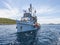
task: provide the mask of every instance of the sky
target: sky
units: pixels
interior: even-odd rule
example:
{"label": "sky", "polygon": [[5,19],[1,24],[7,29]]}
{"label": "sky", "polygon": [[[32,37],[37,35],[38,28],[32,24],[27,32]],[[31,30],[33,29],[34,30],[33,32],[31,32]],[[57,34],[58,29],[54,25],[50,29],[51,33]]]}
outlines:
{"label": "sky", "polygon": [[14,19],[18,19],[22,17],[24,12],[23,11],[23,10],[27,10],[28,7],[29,9],[29,5],[32,4],[33,8],[36,9],[37,12],[36,15],[38,19],[38,22],[42,24],[47,24],[52,23],[56,24],[60,23],[60,0],[0,0],[0,18],[7,18]]}

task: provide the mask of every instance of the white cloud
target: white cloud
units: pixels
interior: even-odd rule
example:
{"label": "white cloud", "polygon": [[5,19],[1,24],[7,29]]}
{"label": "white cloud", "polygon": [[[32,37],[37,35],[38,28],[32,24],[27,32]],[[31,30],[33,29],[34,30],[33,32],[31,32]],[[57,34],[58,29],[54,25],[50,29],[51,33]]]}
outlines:
{"label": "white cloud", "polygon": [[8,8],[10,11],[12,9],[11,5],[8,3],[3,1],[3,3],[7,9]]}
{"label": "white cloud", "polygon": [[[7,7],[5,9],[0,9],[0,17],[5,17],[5,18],[12,18],[12,19],[15,19],[22,15],[21,14],[18,8],[13,7],[9,3],[3,1],[5,7]],[[7,8],[7,9],[6,9]]]}
{"label": "white cloud", "polygon": [[[46,6],[42,6],[39,8],[37,8],[37,12],[38,20],[39,23],[43,24],[47,23],[45,24],[52,23],[57,23],[55,24],[60,23],[60,18],[54,18],[46,16],[44,17],[45,16],[41,16],[43,13],[43,15],[46,14],[44,15],[48,14],[50,16],[49,14],[57,13],[60,12],[60,10],[59,10],[56,8],[54,8]],[[39,15],[39,14],[40,14],[41,15]]]}
{"label": "white cloud", "polygon": [[6,9],[0,9],[0,17],[11,18],[15,18],[16,20],[17,16],[20,16],[21,12],[20,14],[19,10],[15,9],[10,10]]}
{"label": "white cloud", "polygon": [[56,13],[60,12],[60,9],[48,6],[39,6],[41,7],[37,8],[37,14],[49,14]]}
{"label": "white cloud", "polygon": [[43,18],[38,17],[38,22],[41,24],[47,24],[52,23],[56,24],[60,23],[60,18],[51,18],[41,17]]}

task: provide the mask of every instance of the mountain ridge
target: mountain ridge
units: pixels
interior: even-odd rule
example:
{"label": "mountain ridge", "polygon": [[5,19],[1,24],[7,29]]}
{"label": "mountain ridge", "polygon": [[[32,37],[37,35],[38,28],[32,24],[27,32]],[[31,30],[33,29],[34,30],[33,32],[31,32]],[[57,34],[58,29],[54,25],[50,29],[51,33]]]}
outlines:
{"label": "mountain ridge", "polygon": [[11,19],[7,18],[0,18],[0,24],[16,24],[16,20]]}

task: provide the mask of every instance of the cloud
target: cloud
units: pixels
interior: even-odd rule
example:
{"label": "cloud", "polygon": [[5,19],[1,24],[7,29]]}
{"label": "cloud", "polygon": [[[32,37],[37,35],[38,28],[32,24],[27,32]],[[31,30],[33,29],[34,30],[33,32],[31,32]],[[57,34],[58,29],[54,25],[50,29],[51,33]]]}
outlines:
{"label": "cloud", "polygon": [[17,14],[20,12],[16,9],[9,10],[7,9],[0,9],[0,17],[10,18],[14,18],[12,17],[17,18],[15,17],[21,14]]}
{"label": "cloud", "polygon": [[7,8],[11,10],[12,8],[10,4],[8,2],[2,1],[6,8]]}
{"label": "cloud", "polygon": [[44,24],[55,23],[55,24],[60,23],[60,18],[56,18],[56,15],[53,14],[60,13],[60,10],[57,8],[52,7],[48,6],[42,6],[39,8],[37,8],[37,12],[38,22],[42,24]]}
{"label": "cloud", "polygon": [[15,19],[19,17],[20,15],[21,17],[21,14],[18,8],[12,7],[9,3],[5,2],[3,2],[5,7],[7,8],[3,9],[0,9],[0,17],[8,18],[12,18]]}
{"label": "cloud", "polygon": [[57,8],[52,7],[48,6],[42,6],[39,8],[37,8],[37,14],[50,14],[60,12],[60,10]]}
{"label": "cloud", "polygon": [[52,23],[56,24],[60,23],[60,18],[50,18],[42,17],[38,17],[38,22],[41,24],[47,24]]}

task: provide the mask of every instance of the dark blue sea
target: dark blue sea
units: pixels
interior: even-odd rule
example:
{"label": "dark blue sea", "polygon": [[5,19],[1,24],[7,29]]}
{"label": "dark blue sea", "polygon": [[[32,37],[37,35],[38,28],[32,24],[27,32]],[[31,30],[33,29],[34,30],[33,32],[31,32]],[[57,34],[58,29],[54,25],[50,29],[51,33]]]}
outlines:
{"label": "dark blue sea", "polygon": [[[36,38],[35,39],[32,39],[34,37],[30,35],[28,35],[29,37],[25,37],[24,35],[23,37],[20,38],[20,37],[22,34],[17,33],[16,25],[0,25],[0,45],[60,45],[60,25],[57,25],[57,24],[55,25],[53,24],[53,25],[47,25],[47,24],[45,24],[40,26],[40,29],[38,31],[36,35]],[[32,41],[33,44],[28,43]],[[25,39],[23,39],[24,37]],[[28,38],[30,38],[29,40]],[[21,41],[19,42],[19,41]],[[26,39],[27,39],[27,40]],[[21,42],[22,41],[22,42]]]}

